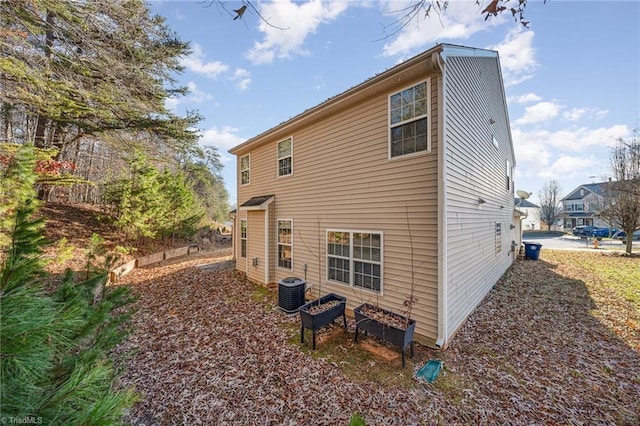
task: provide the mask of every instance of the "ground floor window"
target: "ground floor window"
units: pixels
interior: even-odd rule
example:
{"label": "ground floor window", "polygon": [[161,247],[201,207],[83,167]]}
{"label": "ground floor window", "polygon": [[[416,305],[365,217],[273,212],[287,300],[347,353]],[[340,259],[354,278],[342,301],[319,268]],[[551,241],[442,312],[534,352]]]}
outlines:
{"label": "ground floor window", "polygon": [[337,231],[329,230],[327,234],[327,280],[335,281],[357,287],[378,292],[382,292],[382,233],[353,231]]}
{"label": "ground floor window", "polygon": [[501,252],[502,246],[501,228],[501,224],[496,222],[495,227],[495,253],[498,254]]}
{"label": "ground floor window", "polygon": [[240,256],[244,258],[248,257],[247,256],[247,220],[243,219],[241,220],[240,221],[240,252],[241,250]]}
{"label": "ground floor window", "polygon": [[285,268],[291,270],[292,268],[292,220],[278,220],[278,267]]}

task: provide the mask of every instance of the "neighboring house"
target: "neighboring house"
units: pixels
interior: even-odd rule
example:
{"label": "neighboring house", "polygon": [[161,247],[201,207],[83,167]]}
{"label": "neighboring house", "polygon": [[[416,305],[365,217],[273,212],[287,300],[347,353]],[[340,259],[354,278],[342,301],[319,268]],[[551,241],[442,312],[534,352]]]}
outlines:
{"label": "neighboring house", "polygon": [[597,213],[604,201],[603,192],[605,188],[606,182],[596,183],[580,185],[561,200],[562,204],[562,213],[563,225],[565,230],[570,230],[574,227],[583,225],[599,227],[609,227],[609,224],[598,217]]}
{"label": "neighboring house", "polygon": [[514,249],[520,245],[519,212],[514,211],[514,153],[498,55],[495,51],[440,44],[358,85],[231,149],[238,162],[238,206],[234,230],[236,268],[258,283],[275,283],[288,276],[300,277],[313,285],[312,294],[334,292],[347,297],[349,310],[366,301],[402,314],[406,309],[404,303],[412,294],[417,300],[410,315],[417,320],[416,339],[443,348],[515,259]]}
{"label": "neighboring house", "polygon": [[516,198],[514,198],[514,203],[516,208],[524,213],[522,220],[522,229],[526,231],[527,230],[538,230],[542,229],[541,227],[540,212],[540,206],[537,205],[525,199]]}

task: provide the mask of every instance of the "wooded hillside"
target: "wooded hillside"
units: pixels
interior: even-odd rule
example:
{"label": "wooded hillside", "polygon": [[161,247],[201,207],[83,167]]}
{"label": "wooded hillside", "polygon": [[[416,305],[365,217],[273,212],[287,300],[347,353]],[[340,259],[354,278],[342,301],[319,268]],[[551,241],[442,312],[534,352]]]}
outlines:
{"label": "wooded hillside", "polygon": [[[0,1],[0,162],[0,167],[6,167],[20,145],[32,145],[38,148],[36,167],[39,198],[48,201],[95,204],[102,206],[131,238],[150,237],[193,232],[195,228],[212,221],[224,221],[229,210],[227,193],[220,175],[221,165],[217,148],[198,144],[200,115],[194,110],[180,116],[166,107],[166,101],[186,94],[188,89],[177,85],[175,77],[181,70],[180,59],[190,53],[189,44],[180,40],[166,25],[163,18],[151,15],[143,1],[131,0],[120,2],[60,2],[56,0]],[[161,223],[162,206],[172,210],[173,223]],[[167,197],[178,203],[167,207]]]}

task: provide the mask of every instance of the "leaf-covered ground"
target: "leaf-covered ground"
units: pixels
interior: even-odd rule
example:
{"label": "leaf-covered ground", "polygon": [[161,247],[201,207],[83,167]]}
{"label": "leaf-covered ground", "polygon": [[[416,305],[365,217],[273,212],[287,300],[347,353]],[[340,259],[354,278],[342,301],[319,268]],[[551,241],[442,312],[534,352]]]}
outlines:
{"label": "leaf-covered ground", "polygon": [[[125,369],[119,385],[136,387],[142,399],[126,417],[132,424],[310,424],[345,425],[356,411],[370,424],[640,424],[640,303],[624,292],[639,292],[640,282],[631,282],[622,290],[610,290],[599,274],[576,266],[575,253],[544,251],[540,261],[518,261],[466,322],[445,352],[418,346],[414,360],[407,365],[416,370],[432,357],[444,360],[444,368],[433,385],[411,380],[376,380],[371,372],[380,368],[409,378],[413,370],[401,371],[400,362],[366,361],[352,355],[362,347],[352,344],[353,325],[320,343],[315,356],[299,340],[299,318],[278,312],[274,294],[249,282],[229,268],[228,258],[220,258],[220,252],[138,270],[126,278],[137,296],[133,335],[115,351],[119,366]],[[638,258],[617,258],[630,272],[640,267]],[[586,263],[598,262],[597,256]]]}

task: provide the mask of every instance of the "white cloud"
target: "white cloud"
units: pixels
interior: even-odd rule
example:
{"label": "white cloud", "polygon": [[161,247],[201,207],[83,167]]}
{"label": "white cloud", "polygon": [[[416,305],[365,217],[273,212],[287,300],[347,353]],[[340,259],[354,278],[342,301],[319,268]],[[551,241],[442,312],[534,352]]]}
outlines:
{"label": "white cloud", "polygon": [[[588,127],[562,129],[557,131],[541,130],[525,131],[517,127],[513,129],[512,134],[516,151],[516,157],[519,161],[526,157],[527,151],[537,160],[536,155],[540,155],[541,159],[548,156],[544,153],[550,150],[558,152],[570,152],[583,151],[592,147],[600,148],[613,146],[618,138],[627,138],[631,133],[631,129],[626,125],[614,125],[609,127],[595,128],[586,128]],[[524,156],[518,155],[523,151]],[[542,164],[548,164],[546,161]]]}
{"label": "white cloud", "polygon": [[182,59],[181,64],[189,70],[196,73],[205,75],[210,78],[216,78],[220,75],[228,71],[228,65],[218,61],[207,61],[200,45],[195,42],[192,46],[192,54]]}
{"label": "white cloud", "polygon": [[546,180],[557,179],[569,179],[577,177],[581,177],[589,174],[593,169],[595,159],[591,156],[577,156],[563,155],[558,158],[548,167],[539,170],[537,175],[541,178]]}
{"label": "white cloud", "polygon": [[236,68],[234,74],[231,78],[231,80],[237,82],[236,87],[241,91],[248,90],[249,85],[252,81],[250,72],[248,70],[241,68]]}
{"label": "white cloud", "polygon": [[524,104],[541,101],[542,99],[541,97],[533,93],[527,93],[527,94],[516,96],[511,96],[506,100],[510,103],[514,102],[518,104]]}
{"label": "white cloud", "polygon": [[[268,22],[261,21],[259,28],[264,34],[263,42],[255,42],[253,48],[246,52],[246,57],[254,64],[272,63],[274,59],[288,59],[294,54],[304,55],[309,53],[302,47],[309,34],[315,33],[319,26],[334,20],[347,9],[348,3],[343,1],[312,0],[300,3],[289,0],[281,0],[267,3],[260,3],[260,13]],[[284,30],[273,27],[285,28]]]}
{"label": "white cloud", "polygon": [[[485,21],[480,6],[468,1],[461,1],[457,2],[449,2],[446,10],[441,13],[437,13],[436,9],[432,8],[427,17],[424,10],[418,12],[413,19],[404,26],[393,39],[384,45],[384,52],[385,56],[407,55],[411,52],[444,39],[453,40],[465,40],[480,31],[484,31],[505,21],[502,16]],[[416,3],[415,0],[405,0],[403,1],[387,1],[382,4],[383,14],[391,16],[394,21],[400,19],[407,14],[407,8]],[[392,32],[399,27],[392,23],[386,32]]]}
{"label": "white cloud", "polygon": [[574,108],[570,110],[563,112],[562,116],[565,120],[575,122],[580,121],[584,117],[594,119],[599,119],[605,117],[608,111],[596,108]]}
{"label": "white cloud", "polygon": [[229,162],[233,157],[227,154],[228,150],[245,141],[246,139],[237,135],[238,129],[230,126],[224,126],[222,127],[213,127],[205,130],[201,133],[199,141],[201,145],[216,147],[221,155],[221,160],[224,162]]}
{"label": "white cloud", "polygon": [[187,96],[188,100],[197,103],[202,103],[209,100],[213,99],[213,96],[198,89],[197,84],[191,80],[187,84],[187,88],[190,90]]}
{"label": "white cloud", "polygon": [[181,99],[176,97],[172,97],[165,99],[165,106],[167,110],[175,112],[176,111],[178,106],[181,102]]}
{"label": "white cloud", "polygon": [[503,73],[504,86],[509,87],[521,83],[533,77],[534,73],[539,66],[535,54],[535,50],[533,46],[534,31],[524,29],[517,27],[509,31],[504,40],[498,44],[488,47],[499,52],[501,66]]}
{"label": "white cloud", "polygon": [[[485,21],[484,16],[481,12],[483,6],[467,1],[451,1],[444,12],[438,13],[432,8],[428,17],[423,11],[419,13],[403,28],[393,40],[384,46],[384,54],[388,56],[401,55],[406,55],[413,51],[443,40],[466,40],[476,33],[489,30],[498,25],[510,20],[510,13],[505,13]],[[509,87],[523,82],[533,77],[534,73],[539,67],[533,46],[534,32],[530,30],[525,30],[518,26],[514,26],[506,35],[503,41],[487,48],[499,52],[505,87]],[[383,6],[385,13],[397,12],[391,15],[396,19],[407,13],[407,7],[416,4],[415,0],[388,1]],[[390,31],[398,27],[391,26]],[[540,99],[534,98],[528,102]]]}
{"label": "white cloud", "polygon": [[189,91],[186,96],[182,97],[178,97],[176,96],[165,99],[165,106],[168,110],[176,112],[178,108],[178,106],[187,103],[187,104],[191,102],[200,104],[212,100],[213,96],[207,93],[200,90],[195,82],[189,81],[186,85]]}
{"label": "white cloud", "polygon": [[613,146],[617,138],[627,138],[631,133],[631,129],[625,125],[614,125],[609,127],[595,128],[571,128],[554,131],[542,130],[526,131],[517,127],[512,130],[512,134],[517,162],[516,175],[516,180],[526,186],[537,180],[545,180],[556,179],[560,181],[582,180],[585,176],[596,175],[606,175],[608,171],[609,153],[607,148]]}
{"label": "white cloud", "polygon": [[544,102],[540,102],[532,106],[526,107],[524,116],[516,120],[515,123],[520,125],[537,123],[549,120],[559,115],[561,107],[558,103],[546,101]]}

